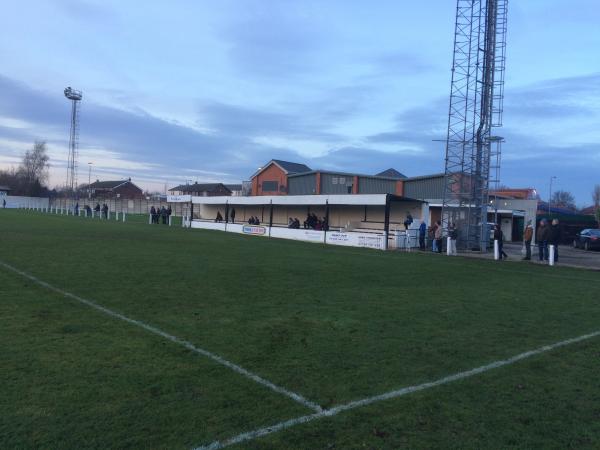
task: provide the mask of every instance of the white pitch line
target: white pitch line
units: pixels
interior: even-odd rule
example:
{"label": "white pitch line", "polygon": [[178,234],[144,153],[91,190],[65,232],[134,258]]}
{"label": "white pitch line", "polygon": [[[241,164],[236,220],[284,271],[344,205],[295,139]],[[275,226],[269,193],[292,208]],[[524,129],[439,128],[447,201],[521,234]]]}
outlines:
{"label": "white pitch line", "polygon": [[315,413],[280,422],[276,424],[240,434],[221,442],[217,441],[207,445],[197,447],[193,450],[215,450],[248,441],[302,424],[326,417],[334,416],[342,412],[382,401],[399,397],[474,376],[488,371],[513,364],[519,361],[565,346],[600,336],[600,330],[594,332],[548,345],[516,355],[507,359],[497,361],[465,371],[456,373],[433,381],[406,387],[378,395],[354,401]]}
{"label": "white pitch line", "polygon": [[94,302],[58,288],[32,275],[18,269],[0,260],[0,266],[1,266],[26,278],[47,289],[84,304],[108,315],[139,327],[149,332],[162,337],[170,341],[180,345],[196,353],[206,357],[278,393],[286,396],[314,411],[321,412],[322,408],[317,404],[306,399],[300,395],[275,384],[224,358],[207,350],[197,347],[188,341],[179,338],[173,335],[167,333],[153,326],[111,310]]}

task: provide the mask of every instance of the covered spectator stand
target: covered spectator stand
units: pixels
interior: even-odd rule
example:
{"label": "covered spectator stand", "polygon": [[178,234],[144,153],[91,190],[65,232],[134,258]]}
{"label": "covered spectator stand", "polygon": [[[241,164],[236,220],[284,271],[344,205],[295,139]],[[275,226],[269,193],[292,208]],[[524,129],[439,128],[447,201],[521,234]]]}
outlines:
{"label": "covered spectator stand", "polygon": [[[224,197],[192,197],[193,213],[191,227],[217,230],[269,237],[274,237],[330,244],[374,248],[383,250],[396,247],[396,234],[405,233],[404,223],[409,215],[414,219],[409,231],[416,232],[422,219],[427,219],[429,215],[428,204],[423,201],[390,194],[321,195]],[[290,220],[298,219],[299,227],[295,228],[289,226]],[[318,219],[317,226],[307,220],[309,215]],[[232,222],[231,211],[235,211],[235,218]],[[414,246],[418,238],[414,233]],[[216,220],[219,215],[223,221]]]}

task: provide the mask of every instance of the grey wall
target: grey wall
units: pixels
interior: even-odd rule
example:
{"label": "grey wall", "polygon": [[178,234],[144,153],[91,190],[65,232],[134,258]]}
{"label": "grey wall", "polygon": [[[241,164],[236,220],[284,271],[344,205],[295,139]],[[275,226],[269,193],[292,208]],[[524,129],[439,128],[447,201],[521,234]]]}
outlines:
{"label": "grey wall", "polygon": [[288,195],[307,195],[316,194],[316,174],[312,173],[314,174],[310,174],[288,178]]}
{"label": "grey wall", "polygon": [[359,187],[358,192],[360,194],[385,194],[383,193],[395,194],[396,182],[392,180],[387,180],[364,177],[359,177],[358,186]]}
{"label": "grey wall", "polygon": [[345,194],[352,193],[353,176],[341,175],[322,173],[321,176],[321,194]]}
{"label": "grey wall", "polygon": [[405,181],[403,195],[406,197],[418,199],[443,199],[444,193],[444,176]]}

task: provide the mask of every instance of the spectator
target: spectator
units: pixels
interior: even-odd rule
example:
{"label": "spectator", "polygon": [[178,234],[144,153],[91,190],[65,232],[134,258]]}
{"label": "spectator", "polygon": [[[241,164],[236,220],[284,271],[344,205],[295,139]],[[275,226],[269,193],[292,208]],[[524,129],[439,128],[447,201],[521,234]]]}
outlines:
{"label": "spectator", "polygon": [[558,252],[558,246],[560,242],[561,238],[561,232],[558,219],[553,219],[549,232],[548,244],[554,246],[554,261],[557,262],[559,257]]}
{"label": "spectator", "polygon": [[230,214],[231,219],[231,223],[235,223],[235,217],[236,213],[234,208],[232,207]]}
{"label": "spectator", "polygon": [[419,228],[419,246],[420,250],[425,250],[426,246],[425,244],[425,240],[427,229],[427,227],[425,221],[423,220],[420,225]]}
{"label": "spectator", "polygon": [[170,217],[172,213],[172,209],[170,205],[169,205],[167,209],[167,216]]}
{"label": "spectator", "polygon": [[539,254],[539,261],[548,260],[548,245],[549,233],[550,231],[546,219],[541,219],[540,224],[537,230],[537,234]]}
{"label": "spectator", "polygon": [[94,209],[95,212],[99,213],[101,208],[100,207],[99,203],[97,203]]}
{"label": "spectator", "polygon": [[294,222],[294,220],[290,217],[289,216],[288,223],[288,228],[293,228]]}
{"label": "spectator", "polygon": [[450,223],[448,229],[448,236],[450,239],[450,255],[456,255],[457,253],[457,249],[456,244],[458,236],[458,232],[455,224],[454,223]]}
{"label": "spectator", "polygon": [[104,202],[102,209],[102,213],[104,218],[107,219],[108,217],[108,205],[105,203]]}
{"label": "spectator", "polygon": [[524,233],[525,256],[522,260],[531,260],[531,244],[533,236],[533,229],[531,220],[529,220],[526,226]]}
{"label": "spectator", "polygon": [[503,247],[503,233],[499,224],[495,224],[494,227],[494,240],[498,242],[498,246],[499,256],[500,260],[509,258],[508,257],[508,255],[504,252]]}
{"label": "spectator", "polygon": [[409,211],[407,214],[406,220],[405,218],[404,224],[405,230],[408,230],[410,226],[413,222],[413,218],[410,213]]}
{"label": "spectator", "polygon": [[84,208],[86,212],[86,216],[89,217],[92,215],[92,210],[90,206],[89,205],[85,205]]}
{"label": "spectator", "polygon": [[79,215],[79,205],[77,201],[74,208],[74,215],[77,216]]}
{"label": "spectator", "polygon": [[223,220],[223,218],[220,212],[221,211],[218,211],[215,219],[215,222],[222,222]]}
{"label": "spectator", "polygon": [[441,253],[442,251],[442,244],[443,232],[442,225],[440,221],[436,221],[436,227],[434,233],[435,243],[436,249],[437,253]]}
{"label": "spectator", "polygon": [[152,224],[156,223],[156,210],[154,206],[151,206],[150,212],[151,218],[151,220]]}
{"label": "spectator", "polygon": [[6,199],[3,198],[3,208],[6,208]]}
{"label": "spectator", "polygon": [[321,226],[322,230],[327,231],[329,230],[328,222],[326,218],[324,217],[323,217],[321,222]]}
{"label": "spectator", "polygon": [[293,227],[291,228],[298,229],[300,228],[300,222],[298,218],[295,218],[293,223]]}

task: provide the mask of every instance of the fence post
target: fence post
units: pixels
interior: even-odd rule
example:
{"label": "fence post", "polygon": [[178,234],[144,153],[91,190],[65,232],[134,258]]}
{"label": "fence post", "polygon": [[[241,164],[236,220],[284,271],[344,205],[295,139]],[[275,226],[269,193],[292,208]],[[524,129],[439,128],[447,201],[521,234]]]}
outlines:
{"label": "fence post", "polygon": [[122,213],[122,221],[125,222],[126,220],[126,214],[124,210]]}
{"label": "fence post", "polygon": [[172,217],[170,214],[168,217],[168,225],[171,226],[172,224]]}
{"label": "fence post", "polygon": [[152,224],[152,214],[149,214],[149,217],[148,224]]}
{"label": "fence post", "polygon": [[555,264],[555,245],[549,245],[549,264],[550,266],[554,266]]}
{"label": "fence post", "polygon": [[495,260],[499,260],[500,258],[499,246],[499,242],[498,240],[494,240],[494,258]]}

